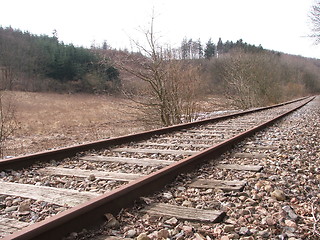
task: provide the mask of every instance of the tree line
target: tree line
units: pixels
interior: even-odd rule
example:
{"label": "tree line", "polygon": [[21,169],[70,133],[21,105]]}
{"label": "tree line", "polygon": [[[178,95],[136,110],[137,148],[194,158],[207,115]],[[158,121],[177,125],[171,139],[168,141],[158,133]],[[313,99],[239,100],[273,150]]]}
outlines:
{"label": "tree line", "polygon": [[236,42],[230,41],[223,42],[220,37],[216,45],[211,38],[207,41],[205,45],[202,44],[200,39],[195,41],[191,39],[186,38],[185,37],[181,43],[180,51],[181,53],[181,59],[201,59],[203,58],[208,59],[216,57],[220,54],[224,54],[229,52],[235,49],[241,49],[246,52],[251,53],[255,53],[264,51],[261,45],[257,46],[249,44],[245,42],[241,39],[237,40]]}
{"label": "tree line", "polygon": [[55,33],[53,36],[42,35],[38,36],[33,34],[9,27],[6,28],[0,27],[0,74],[2,84],[1,88],[12,90],[14,89],[32,91],[48,91],[52,90],[57,91],[107,91],[120,85],[119,72],[112,64],[106,61],[93,51],[80,47],[76,47],[71,44],[65,44],[59,41]]}

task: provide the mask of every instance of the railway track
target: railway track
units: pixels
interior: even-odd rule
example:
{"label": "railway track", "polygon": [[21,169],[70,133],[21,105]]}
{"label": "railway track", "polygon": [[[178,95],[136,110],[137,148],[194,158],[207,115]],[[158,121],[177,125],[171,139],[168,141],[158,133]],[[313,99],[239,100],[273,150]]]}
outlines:
{"label": "railway track", "polygon": [[[110,217],[118,213],[122,209],[131,205],[136,200],[161,188],[176,178],[179,174],[195,168],[205,161],[216,158],[238,142],[269,125],[285,115],[309,102],[313,98],[308,98],[272,107],[254,110],[201,121],[196,123],[186,124],[108,140],[21,157],[0,161],[0,183],[2,187],[0,191],[1,209],[0,221],[2,226],[0,230],[5,239],[58,239],[73,231],[81,231],[83,228],[105,222],[105,214]],[[206,219],[192,219],[199,221],[213,222],[220,221],[226,214],[222,211],[208,211],[190,208],[186,202],[181,208],[174,207],[160,203],[150,207],[148,211],[154,213],[164,211],[163,215],[169,215],[173,212],[178,212],[192,211],[180,218],[187,219],[196,215],[206,216]],[[204,180],[200,178],[192,183],[194,188],[204,189],[218,189],[226,191],[241,191],[246,183],[242,181],[225,181],[221,180],[211,181]],[[260,166],[240,166],[236,164],[221,164],[221,172],[231,169],[247,168],[247,172],[260,170]],[[258,159],[264,157],[261,152],[272,151],[267,142],[256,154],[239,153],[239,155],[254,157]],[[6,235],[13,231],[13,235]]]}

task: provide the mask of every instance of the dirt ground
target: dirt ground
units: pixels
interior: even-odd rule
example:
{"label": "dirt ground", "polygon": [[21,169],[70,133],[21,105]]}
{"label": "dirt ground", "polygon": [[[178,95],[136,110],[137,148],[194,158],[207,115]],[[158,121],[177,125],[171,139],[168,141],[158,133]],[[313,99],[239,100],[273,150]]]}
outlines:
{"label": "dirt ground", "polygon": [[[5,143],[4,156],[18,156],[61,147],[74,145],[91,141],[124,135],[131,133],[144,131],[147,128],[142,121],[137,120],[138,110],[134,108],[134,103],[130,100],[119,97],[101,95],[77,94],[37,93],[25,92],[10,92],[16,109],[16,119],[18,123],[18,127],[10,138]],[[201,102],[202,112],[208,112],[220,110],[227,108],[227,102],[224,98],[208,97],[205,101]]]}

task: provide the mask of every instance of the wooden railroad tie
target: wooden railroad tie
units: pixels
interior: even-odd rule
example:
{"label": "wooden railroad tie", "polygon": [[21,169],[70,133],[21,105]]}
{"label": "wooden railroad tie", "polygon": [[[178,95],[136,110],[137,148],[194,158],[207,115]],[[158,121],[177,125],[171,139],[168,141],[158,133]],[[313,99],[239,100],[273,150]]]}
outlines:
{"label": "wooden railroad tie", "polygon": [[198,188],[213,189],[220,189],[224,191],[235,191],[240,192],[238,191],[243,191],[244,187],[246,184],[246,182],[244,181],[237,181],[217,180],[210,180],[202,179],[198,179],[189,184],[190,187]]}
{"label": "wooden railroad tie", "polygon": [[163,216],[174,217],[178,219],[191,221],[202,222],[207,222],[214,223],[221,222],[226,215],[226,213],[221,211],[209,210],[200,209],[188,207],[174,205],[161,203],[154,203],[141,210],[144,213],[151,214],[149,215]]}
{"label": "wooden railroad tie", "polygon": [[165,154],[184,155],[193,155],[199,152],[197,151],[186,151],[182,150],[158,149],[152,149],[142,148],[144,149],[136,148],[115,148],[117,149],[112,149],[113,152],[121,152],[132,153],[136,153],[155,154]]}
{"label": "wooden railroad tie", "polygon": [[212,139],[198,138],[200,139],[192,138],[176,137],[169,138],[169,137],[167,138],[162,138],[162,140],[171,141],[182,142],[186,142],[191,144],[192,145],[194,143],[201,142],[199,143],[207,142],[211,145],[212,145],[216,144],[220,142],[218,139]]}
{"label": "wooden railroad tie", "polygon": [[175,144],[171,143],[155,143],[147,142],[145,143],[139,143],[136,145],[143,146],[152,146],[169,147],[178,147],[176,146],[183,147],[193,147],[208,148],[212,146],[213,145],[205,144],[192,144],[188,143],[190,144],[174,143]]}
{"label": "wooden railroad tie", "polygon": [[38,186],[29,184],[25,184],[4,182],[0,182],[1,187],[0,190],[0,194],[13,196],[17,196],[25,198],[30,198],[35,200],[44,201],[50,203],[56,204],[62,206],[75,206],[79,204],[87,201],[95,197],[99,196],[99,194],[90,192],[80,192],[76,190],[67,189],[50,187],[44,186]]}
{"label": "wooden railroad tie", "polygon": [[222,137],[222,139],[224,139],[229,138],[235,135],[236,135],[236,133],[232,134],[232,133],[225,132],[227,133],[216,133],[212,134],[206,133],[201,134],[191,133],[183,133],[180,135],[177,136],[192,138],[190,139],[196,138],[194,139],[209,140],[213,140],[220,141]]}
{"label": "wooden railroad tie", "polygon": [[246,165],[230,164],[219,164],[215,166],[220,169],[236,170],[241,171],[249,171],[258,172],[262,170],[263,168],[263,166],[257,165]]}
{"label": "wooden railroad tie", "polygon": [[52,175],[69,176],[73,177],[73,176],[77,177],[86,178],[91,177],[89,176],[94,175],[95,178],[100,179],[110,180],[123,181],[131,181],[143,176],[145,175],[128,173],[108,172],[92,170],[88,170],[76,169],[75,168],[71,169],[58,167],[48,167],[43,169],[39,169],[38,172],[39,172],[46,175]]}
{"label": "wooden railroad tie", "polygon": [[239,132],[231,131],[212,131],[204,130],[206,131],[200,130],[188,130],[190,131],[180,133],[183,136],[194,136],[196,134],[202,136],[216,137],[220,137],[222,134],[225,135],[232,135]]}
{"label": "wooden railroad tie", "polygon": [[281,147],[277,146],[271,146],[259,145],[255,146],[250,144],[245,144],[243,147],[247,149],[260,150],[271,151],[275,151],[279,149]]}
{"label": "wooden railroad tie", "polygon": [[232,155],[234,156],[232,157],[239,158],[255,159],[260,159],[267,158],[267,155],[259,153],[236,153]]}
{"label": "wooden railroad tie", "polygon": [[145,158],[138,158],[118,157],[112,157],[96,155],[94,156],[84,156],[79,158],[79,159],[84,161],[103,162],[112,162],[128,164],[134,164],[142,166],[154,166],[169,165],[175,162],[176,161],[162,160],[153,159]]}

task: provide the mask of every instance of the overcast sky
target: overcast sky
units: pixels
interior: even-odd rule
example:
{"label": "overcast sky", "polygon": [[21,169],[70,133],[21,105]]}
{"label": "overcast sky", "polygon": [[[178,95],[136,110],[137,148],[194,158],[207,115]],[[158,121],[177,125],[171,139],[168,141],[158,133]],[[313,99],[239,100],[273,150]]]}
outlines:
{"label": "overcast sky", "polygon": [[228,40],[235,41],[241,38],[248,43],[257,45],[261,44],[264,48],[307,57],[320,58],[320,45],[315,46],[312,39],[306,36],[311,34],[311,24],[308,16],[315,0],[189,0],[74,0],[0,0],[0,26],[5,27],[10,26],[36,34],[45,34],[51,36],[55,28],[61,41],[79,46],[90,47],[94,40],[98,45],[105,40],[114,48],[130,48],[130,39],[139,39],[142,35],[139,29],[147,27],[150,22],[153,10],[155,14],[155,29],[163,43],[168,43],[177,48],[185,37],[195,40],[200,39],[204,45],[210,37],[216,43],[220,36],[224,42]]}

